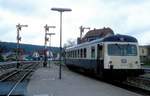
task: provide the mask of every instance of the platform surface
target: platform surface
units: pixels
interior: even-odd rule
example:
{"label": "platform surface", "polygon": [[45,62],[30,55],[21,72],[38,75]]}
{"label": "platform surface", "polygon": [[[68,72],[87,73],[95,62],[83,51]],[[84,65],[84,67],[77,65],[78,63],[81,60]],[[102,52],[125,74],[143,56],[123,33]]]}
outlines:
{"label": "platform surface", "polygon": [[27,96],[143,96],[136,93],[120,88],[117,87],[106,83],[99,80],[96,80],[82,75],[68,70],[69,69],[63,68],[62,71],[62,77],[61,81],[58,77],[59,77],[59,67],[53,64],[51,64],[51,67],[43,68],[42,67],[36,70],[31,79],[27,87]]}

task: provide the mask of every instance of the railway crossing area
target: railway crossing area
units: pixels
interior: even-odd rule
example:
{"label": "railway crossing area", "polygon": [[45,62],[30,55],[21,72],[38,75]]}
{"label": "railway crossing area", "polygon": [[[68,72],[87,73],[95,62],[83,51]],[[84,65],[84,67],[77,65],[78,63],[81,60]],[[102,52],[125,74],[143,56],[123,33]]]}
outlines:
{"label": "railway crossing area", "polygon": [[54,64],[51,64],[50,68],[49,66],[45,68],[41,67],[36,70],[33,74],[27,87],[27,91],[26,89],[27,94],[25,95],[30,96],[142,96],[142,95],[126,90],[106,83],[99,80],[96,80],[82,75],[68,70],[68,69],[63,67],[62,70],[62,78],[60,81],[59,76],[59,67]]}

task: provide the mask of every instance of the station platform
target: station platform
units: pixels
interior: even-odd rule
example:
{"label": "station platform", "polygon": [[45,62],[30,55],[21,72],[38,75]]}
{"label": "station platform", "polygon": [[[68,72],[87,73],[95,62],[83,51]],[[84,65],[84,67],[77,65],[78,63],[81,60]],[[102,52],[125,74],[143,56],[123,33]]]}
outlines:
{"label": "station platform", "polygon": [[117,87],[106,83],[99,80],[95,80],[93,79],[79,74],[68,70],[67,68],[62,68],[62,78],[60,81],[59,76],[59,67],[54,64],[51,64],[51,66],[46,68],[41,67],[36,70],[32,76],[30,81],[27,87],[27,96],[142,96],[142,95],[120,88]]}

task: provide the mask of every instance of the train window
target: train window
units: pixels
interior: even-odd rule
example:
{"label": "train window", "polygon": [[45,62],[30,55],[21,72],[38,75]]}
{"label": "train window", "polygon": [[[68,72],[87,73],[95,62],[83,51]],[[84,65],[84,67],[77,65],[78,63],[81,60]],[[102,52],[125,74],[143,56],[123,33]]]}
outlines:
{"label": "train window", "polygon": [[72,53],[73,56],[72,56],[74,59],[74,52],[73,50]]}
{"label": "train window", "polygon": [[69,57],[72,57],[72,50],[70,53],[71,56]]}
{"label": "train window", "polygon": [[69,55],[71,58],[71,52],[70,50]]}
{"label": "train window", "polygon": [[69,52],[67,52],[68,55],[67,56],[69,57]]}
{"label": "train window", "polygon": [[72,59],[74,56],[74,52],[72,50]]}
{"label": "train window", "polygon": [[144,49],[142,47],[142,52],[144,55]]}
{"label": "train window", "polygon": [[78,58],[80,58],[80,51],[78,49]]}
{"label": "train window", "polygon": [[75,56],[75,51],[73,51],[73,59]]}
{"label": "train window", "polygon": [[72,57],[72,52],[70,50],[70,57]]}
{"label": "train window", "polygon": [[113,56],[111,55],[118,56],[136,56],[137,54],[137,49],[136,45],[130,44],[109,44],[108,47],[108,55],[109,55]]}
{"label": "train window", "polygon": [[71,50],[69,53],[69,57],[71,57]]}
{"label": "train window", "polygon": [[69,52],[67,52],[67,57],[69,57]]}
{"label": "train window", "polygon": [[69,57],[71,57],[71,50],[69,53]]}
{"label": "train window", "polygon": [[103,58],[103,46],[98,44],[97,47],[97,58]]}
{"label": "train window", "polygon": [[69,52],[67,52],[67,57],[69,57]]}
{"label": "train window", "polygon": [[95,47],[93,45],[91,48],[91,58],[95,58]]}
{"label": "train window", "polygon": [[68,52],[68,57],[70,57],[70,52]]}
{"label": "train window", "polygon": [[81,59],[83,55],[83,50],[81,48],[80,50],[80,55]]}
{"label": "train window", "polygon": [[76,57],[75,54],[75,50],[74,53],[74,59]]}
{"label": "train window", "polygon": [[68,52],[67,51],[65,55],[67,59],[68,56]]}
{"label": "train window", "polygon": [[86,58],[86,48],[84,48],[84,58]]}
{"label": "train window", "polygon": [[77,58],[77,50],[75,50],[75,58]]}

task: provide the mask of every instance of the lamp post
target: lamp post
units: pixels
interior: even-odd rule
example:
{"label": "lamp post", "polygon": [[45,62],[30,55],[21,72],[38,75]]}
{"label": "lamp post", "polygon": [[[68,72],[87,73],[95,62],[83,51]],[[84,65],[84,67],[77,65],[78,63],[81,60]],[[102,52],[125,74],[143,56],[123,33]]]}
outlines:
{"label": "lamp post", "polygon": [[17,52],[16,56],[17,62],[17,67],[18,69],[20,65],[19,60],[20,55],[19,50],[20,46],[19,45],[19,41],[21,41],[21,37],[19,33],[20,32],[22,27],[28,27],[28,25],[22,25],[18,24],[17,26],[16,24],[17,32]]}
{"label": "lamp post", "polygon": [[45,29],[45,33],[44,46],[44,58],[43,67],[46,67],[47,65],[47,52],[46,54],[47,50],[47,45],[46,47],[48,39],[47,36],[47,34],[49,30],[49,28],[55,28],[55,26],[48,26],[47,23],[44,27]]}
{"label": "lamp post", "polygon": [[[49,52],[51,52],[51,47],[50,49],[51,45],[51,35],[55,35],[55,33],[47,33],[48,36],[49,34]],[[50,66],[50,60],[49,62],[49,68]],[[50,55],[52,54],[50,54],[49,57],[52,57]]]}
{"label": "lamp post", "polygon": [[60,52],[59,63],[60,61],[59,68],[59,79],[61,79],[61,65],[62,61],[61,63],[62,57],[62,12],[63,12],[67,11],[65,12],[69,11],[73,11],[69,8],[51,8],[52,11],[56,11],[60,12]]}

